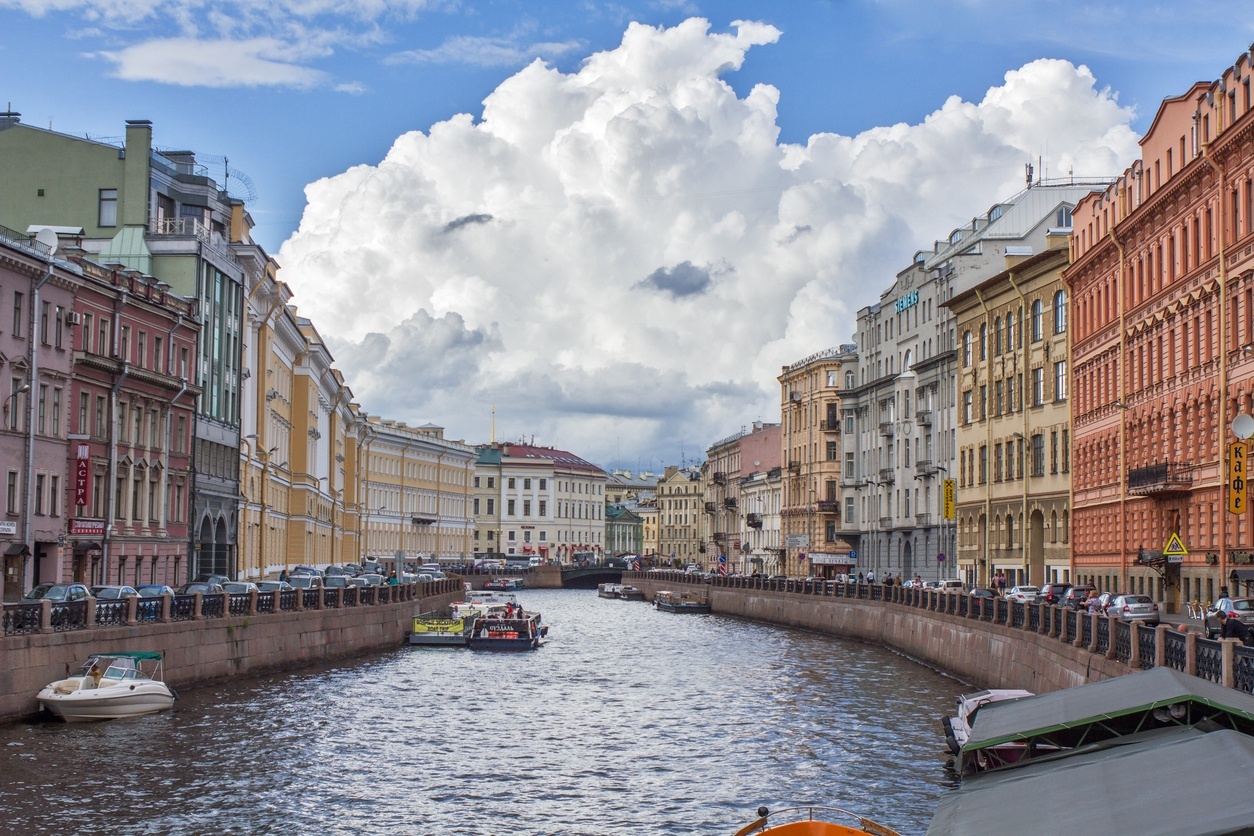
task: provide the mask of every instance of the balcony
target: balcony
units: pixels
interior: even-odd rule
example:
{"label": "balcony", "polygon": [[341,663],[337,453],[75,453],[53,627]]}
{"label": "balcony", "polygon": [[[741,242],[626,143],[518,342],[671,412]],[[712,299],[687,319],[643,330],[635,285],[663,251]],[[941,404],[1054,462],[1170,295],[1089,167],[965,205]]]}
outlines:
{"label": "balcony", "polygon": [[839,513],[839,500],[819,500],[817,503],[817,510],[821,513]]}
{"label": "balcony", "polygon": [[1187,492],[1192,488],[1194,464],[1187,462],[1162,462],[1153,465],[1128,469],[1128,492],[1137,495],[1166,495]]}
{"label": "balcony", "polygon": [[890,438],[894,436],[894,424],[890,421],[885,421],[880,424],[879,431],[882,436]]}
{"label": "balcony", "polygon": [[763,522],[761,514],[752,512],[747,514],[746,521],[747,525],[752,528],[762,528]]}
{"label": "balcony", "polygon": [[727,534],[724,532],[713,532],[712,537],[713,541],[718,544],[724,544],[727,540]]}
{"label": "balcony", "polygon": [[926,426],[930,427],[932,424],[932,410],[918,410],[916,413],[916,423],[920,426]]}
{"label": "balcony", "polygon": [[729,509],[735,509],[737,506],[737,497],[726,497],[724,500],[724,506]]}
{"label": "balcony", "polygon": [[917,527],[930,527],[934,525],[933,515],[929,513],[920,513],[915,515],[915,523]]}
{"label": "balcony", "polygon": [[824,420],[820,422],[820,430],[826,432],[841,432],[841,425],[839,421],[830,421]]}
{"label": "balcony", "polygon": [[717,510],[717,503],[712,501],[706,501],[704,504],[707,513],[715,513]]}
{"label": "balcony", "polygon": [[887,484],[891,484],[895,483],[895,468],[891,467],[880,468],[879,475],[880,482]]}
{"label": "balcony", "polygon": [[712,474],[712,480],[714,484],[722,486],[727,484],[727,478],[726,473],[717,471]]}
{"label": "balcony", "polygon": [[893,517],[889,516],[883,516],[879,518],[879,526],[881,530],[891,530],[893,527]]}
{"label": "balcony", "polygon": [[788,465],[788,470],[792,473],[799,473],[801,468],[801,462],[798,460],[789,460]]}
{"label": "balcony", "polygon": [[919,475],[930,475],[934,469],[934,463],[929,459],[918,459],[915,464],[915,472]]}

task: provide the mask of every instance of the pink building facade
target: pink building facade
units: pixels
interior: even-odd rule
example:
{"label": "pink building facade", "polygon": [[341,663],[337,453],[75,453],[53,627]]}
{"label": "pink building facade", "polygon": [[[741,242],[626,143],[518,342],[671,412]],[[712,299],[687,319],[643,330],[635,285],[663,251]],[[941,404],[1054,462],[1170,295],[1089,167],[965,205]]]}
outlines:
{"label": "pink building facade", "polygon": [[1079,202],[1073,213],[1072,265],[1064,274],[1072,294],[1073,576],[1107,588],[1149,593],[1175,611],[1194,600],[1214,600],[1226,589],[1245,591],[1254,544],[1250,512],[1229,514],[1225,481],[1232,420],[1240,413],[1254,414],[1254,106],[1250,55],[1242,53],[1218,81],[1196,83],[1186,94],[1164,101],[1142,144],[1142,156],[1112,186]]}

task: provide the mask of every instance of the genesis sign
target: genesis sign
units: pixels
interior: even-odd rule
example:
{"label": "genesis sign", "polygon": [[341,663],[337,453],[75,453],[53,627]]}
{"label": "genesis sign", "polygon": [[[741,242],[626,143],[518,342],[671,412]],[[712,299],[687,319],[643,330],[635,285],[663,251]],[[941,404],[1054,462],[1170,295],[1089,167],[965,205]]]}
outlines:
{"label": "genesis sign", "polygon": [[913,291],[897,299],[895,303],[895,309],[898,314],[917,304],[919,300],[919,295],[918,291]]}

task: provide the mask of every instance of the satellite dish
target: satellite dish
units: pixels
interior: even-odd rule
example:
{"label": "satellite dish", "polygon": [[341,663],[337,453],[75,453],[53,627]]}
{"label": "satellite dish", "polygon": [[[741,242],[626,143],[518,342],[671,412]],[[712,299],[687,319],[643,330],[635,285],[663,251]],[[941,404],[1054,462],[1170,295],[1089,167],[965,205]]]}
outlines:
{"label": "satellite dish", "polygon": [[1254,417],[1246,413],[1241,413],[1234,418],[1231,424],[1231,428],[1234,434],[1241,440],[1246,440],[1254,436]]}
{"label": "satellite dish", "polygon": [[[35,233],[35,240],[39,243],[49,248],[50,253],[55,254],[59,244],[58,234],[51,227],[42,227]],[[1252,426],[1254,426],[1254,419],[1251,419]]]}

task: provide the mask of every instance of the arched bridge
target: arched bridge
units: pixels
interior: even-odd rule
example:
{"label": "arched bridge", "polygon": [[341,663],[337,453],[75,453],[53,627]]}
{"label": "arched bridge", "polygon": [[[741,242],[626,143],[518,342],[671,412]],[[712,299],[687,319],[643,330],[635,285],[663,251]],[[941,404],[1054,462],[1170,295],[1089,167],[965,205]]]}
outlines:
{"label": "arched bridge", "polygon": [[584,567],[563,567],[561,571],[561,584],[563,588],[586,589],[595,589],[601,583],[621,583],[624,569],[604,566],[586,566]]}

